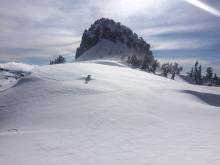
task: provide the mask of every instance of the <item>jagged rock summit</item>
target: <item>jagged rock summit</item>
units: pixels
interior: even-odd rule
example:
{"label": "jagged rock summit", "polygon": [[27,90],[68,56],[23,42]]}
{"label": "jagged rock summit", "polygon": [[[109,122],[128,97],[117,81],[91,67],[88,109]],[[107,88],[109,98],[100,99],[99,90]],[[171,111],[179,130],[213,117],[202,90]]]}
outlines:
{"label": "jagged rock summit", "polygon": [[129,56],[135,56],[140,59],[144,59],[144,58],[148,57],[149,61],[154,59],[151,51],[150,50],[150,45],[144,41],[142,37],[140,37],[129,28],[125,26],[118,22],[113,21],[115,20],[104,18],[102,18],[94,22],[89,29],[84,31],[81,43],[79,48],[77,48],[76,55],[76,60],[90,60],[103,58],[108,59],[118,59],[127,60]]}

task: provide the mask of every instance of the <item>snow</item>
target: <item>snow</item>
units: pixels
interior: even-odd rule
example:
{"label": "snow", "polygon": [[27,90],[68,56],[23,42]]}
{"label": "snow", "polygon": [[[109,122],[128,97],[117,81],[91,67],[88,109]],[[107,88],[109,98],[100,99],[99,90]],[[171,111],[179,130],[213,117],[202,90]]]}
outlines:
{"label": "snow", "polygon": [[22,63],[10,62],[8,63],[4,63],[0,64],[0,68],[7,70],[14,71],[25,72],[29,72],[35,68],[37,66],[25,64]]}
{"label": "snow", "polygon": [[14,85],[14,83],[15,85],[17,81],[14,74],[4,71],[0,71],[0,93],[8,89]]}
{"label": "snow", "polygon": [[24,76],[25,75],[29,74],[36,66],[34,66],[26,64],[11,62],[9,63],[0,64],[0,93],[5,91],[12,87],[17,83],[18,79]]}
{"label": "snow", "polygon": [[78,58],[77,57],[77,61],[85,61],[90,60],[105,59],[117,60],[122,58],[126,58],[126,60],[129,55],[133,55],[133,51],[128,49],[128,48],[125,44],[118,42],[115,43],[108,40],[102,39],[101,41],[84,53]]}
{"label": "snow", "polygon": [[[30,74],[17,80],[17,84],[0,94],[0,164],[5,165],[58,165],[62,164],[69,165],[95,165],[99,164],[112,165],[140,165],[144,164],[161,165],[220,165],[220,88],[191,85],[180,81],[175,81],[127,67],[121,63],[108,60],[101,61],[77,62],[70,64],[65,64],[37,67],[33,67]],[[86,75],[91,75],[92,80],[85,84]]]}

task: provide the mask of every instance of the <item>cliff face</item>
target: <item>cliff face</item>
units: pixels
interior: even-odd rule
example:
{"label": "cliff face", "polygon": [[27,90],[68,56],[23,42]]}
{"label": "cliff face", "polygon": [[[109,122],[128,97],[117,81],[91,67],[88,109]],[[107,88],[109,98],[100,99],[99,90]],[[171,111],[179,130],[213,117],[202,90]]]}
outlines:
{"label": "cliff face", "polygon": [[[130,54],[128,53],[127,54],[128,57],[131,54],[136,54],[136,55],[140,57],[144,57],[146,55],[150,57],[151,55],[152,57],[152,53],[150,50],[150,45],[143,40],[144,39],[140,37],[130,29],[127,27],[121,24],[110,19],[103,18],[94,22],[88,30],[85,30],[83,34],[81,43],[79,48],[77,48],[76,55],[76,59],[78,58],[85,53],[90,49],[95,46],[104,40],[112,41],[110,42],[117,44],[122,44],[126,46],[129,51],[130,49]],[[108,44],[104,46],[108,47]],[[86,56],[89,56],[88,52]],[[111,52],[111,50],[108,51]],[[120,52],[122,51],[117,51]]]}

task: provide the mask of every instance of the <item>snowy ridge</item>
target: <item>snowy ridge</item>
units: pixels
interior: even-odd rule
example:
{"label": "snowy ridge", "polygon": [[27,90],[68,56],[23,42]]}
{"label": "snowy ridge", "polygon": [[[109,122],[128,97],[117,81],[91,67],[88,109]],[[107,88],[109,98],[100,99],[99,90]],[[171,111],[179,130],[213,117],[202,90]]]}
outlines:
{"label": "snowy ridge", "polygon": [[[220,153],[220,106],[219,102],[220,88],[199,86],[192,85],[168,79],[127,67],[121,63],[108,60],[100,61],[78,62],[70,64],[65,64],[37,67],[31,70],[31,74],[20,79],[16,86],[0,94],[0,163],[6,165],[51,165],[94,164],[125,165],[129,164],[136,165],[144,164],[171,165],[218,165],[220,161],[219,157]],[[86,75],[91,75],[92,80],[85,84]]]}

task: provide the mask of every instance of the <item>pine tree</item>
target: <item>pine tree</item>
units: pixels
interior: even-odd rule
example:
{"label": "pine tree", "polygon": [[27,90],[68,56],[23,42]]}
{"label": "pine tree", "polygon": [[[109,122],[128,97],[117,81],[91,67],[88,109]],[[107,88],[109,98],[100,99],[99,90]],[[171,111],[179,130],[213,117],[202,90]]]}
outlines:
{"label": "pine tree", "polygon": [[156,70],[159,66],[159,64],[157,60],[154,60],[152,66],[152,71],[154,74]]}
{"label": "pine tree", "polygon": [[173,72],[172,75],[171,79],[173,79],[174,81],[175,76],[175,72]]}
{"label": "pine tree", "polygon": [[196,61],[195,65],[195,69],[194,78],[197,85],[198,83],[198,61]]}
{"label": "pine tree", "polygon": [[65,63],[66,61],[64,57],[60,55],[60,56],[53,61],[53,60],[50,61],[50,65],[57,64]]}
{"label": "pine tree", "polygon": [[214,78],[212,78],[216,81],[218,81],[218,78],[216,72],[214,75]]}
{"label": "pine tree", "polygon": [[[214,82],[216,86],[220,86],[220,76],[217,76],[216,72],[213,79],[214,79]],[[220,74],[219,73],[219,75],[220,75]]]}
{"label": "pine tree", "polygon": [[162,74],[165,78],[166,77],[168,76],[169,68],[169,63],[166,63],[162,65],[161,70],[162,70]]}
{"label": "pine tree", "polygon": [[189,75],[191,77],[193,77],[194,71],[194,69],[192,68]]}
{"label": "pine tree", "polygon": [[139,60],[138,60],[136,55],[134,55],[136,54],[132,55],[131,59],[131,63],[133,67],[137,68],[141,65],[140,64]]}
{"label": "pine tree", "polygon": [[173,70],[173,65],[171,61],[170,65],[168,62],[168,73],[171,73]]}
{"label": "pine tree", "polygon": [[128,56],[127,61],[128,64],[131,64],[131,58],[132,57]]}
{"label": "pine tree", "polygon": [[208,67],[206,71],[206,77],[207,81],[211,82],[210,81],[212,80],[213,74],[213,69],[210,67]]}
{"label": "pine tree", "polygon": [[198,71],[198,84],[202,84],[202,66],[200,64]]}
{"label": "pine tree", "polygon": [[149,66],[148,59],[147,55],[145,55],[143,61],[142,60],[142,65],[140,69],[149,71]]}
{"label": "pine tree", "polygon": [[177,75],[178,73],[178,75],[183,71],[183,67],[181,65],[178,69]]}

